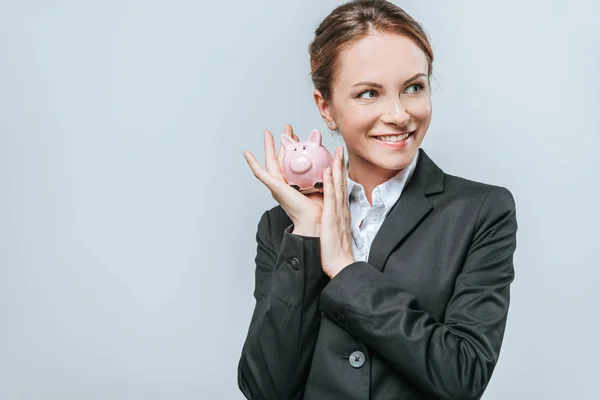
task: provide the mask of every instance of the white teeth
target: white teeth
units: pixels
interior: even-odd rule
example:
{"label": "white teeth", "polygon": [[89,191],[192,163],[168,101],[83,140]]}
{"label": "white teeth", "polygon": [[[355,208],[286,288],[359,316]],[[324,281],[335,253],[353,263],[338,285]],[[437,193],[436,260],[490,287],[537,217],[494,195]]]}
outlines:
{"label": "white teeth", "polygon": [[392,143],[403,140],[409,137],[410,135],[410,133],[406,133],[406,134],[394,136],[387,136],[377,137],[378,139],[383,141]]}

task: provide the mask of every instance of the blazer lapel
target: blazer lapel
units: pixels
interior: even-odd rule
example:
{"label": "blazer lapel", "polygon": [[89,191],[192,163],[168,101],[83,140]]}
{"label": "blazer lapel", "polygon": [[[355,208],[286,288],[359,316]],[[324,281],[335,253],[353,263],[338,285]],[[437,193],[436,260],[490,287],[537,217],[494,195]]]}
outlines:
{"label": "blazer lapel", "polygon": [[372,243],[368,259],[368,263],[381,271],[391,253],[418,225],[434,208],[428,196],[444,191],[444,173],[427,155],[423,149],[419,149],[420,154],[412,176],[406,185],[400,197],[390,211],[376,235]]}

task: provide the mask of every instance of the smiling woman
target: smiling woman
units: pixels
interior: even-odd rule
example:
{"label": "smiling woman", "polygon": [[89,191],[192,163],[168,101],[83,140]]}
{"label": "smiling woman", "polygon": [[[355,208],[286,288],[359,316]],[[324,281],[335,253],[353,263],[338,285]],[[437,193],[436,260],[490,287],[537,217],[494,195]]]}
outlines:
{"label": "smiling woman", "polygon": [[[243,153],[255,176],[270,190],[279,205],[264,212],[258,224],[255,284],[256,304],[238,366],[238,387],[248,399],[479,399],[485,391],[499,357],[509,307],[517,226],[514,199],[509,189],[445,174],[420,147],[432,117],[430,82],[433,54],[423,28],[401,8],[383,0],[357,0],[338,6],[322,21],[309,48],[316,107],[327,125],[341,134],[349,156],[346,164],[342,147],[336,150],[332,166],[323,173],[323,194],[304,195],[289,186],[281,172],[270,131],[265,132],[265,169],[250,152]],[[297,141],[290,125],[285,133]]]}

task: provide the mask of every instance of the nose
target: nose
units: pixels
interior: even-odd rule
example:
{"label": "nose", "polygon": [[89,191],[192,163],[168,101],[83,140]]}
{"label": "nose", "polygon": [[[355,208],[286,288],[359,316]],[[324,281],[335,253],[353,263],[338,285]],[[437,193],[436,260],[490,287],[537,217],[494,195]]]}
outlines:
{"label": "nose", "polygon": [[308,156],[304,155],[299,155],[298,157],[294,157],[291,161],[290,164],[290,168],[294,173],[299,174],[305,173],[307,171],[312,167],[312,162],[310,158]]}
{"label": "nose", "polygon": [[410,115],[405,108],[401,98],[398,96],[385,103],[386,107],[385,111],[382,116],[382,121],[388,124],[394,124],[401,127],[406,126],[410,120]]}

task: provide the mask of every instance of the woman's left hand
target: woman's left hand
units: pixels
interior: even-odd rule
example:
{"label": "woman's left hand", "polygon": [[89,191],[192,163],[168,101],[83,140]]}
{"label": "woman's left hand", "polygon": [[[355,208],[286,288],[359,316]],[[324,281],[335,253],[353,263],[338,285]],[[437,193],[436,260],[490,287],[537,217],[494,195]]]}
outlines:
{"label": "woman's left hand", "polygon": [[332,167],[327,169],[323,175],[323,210],[321,218],[320,239],[322,269],[331,279],[345,267],[355,262],[352,245],[351,222],[348,206],[346,175],[343,147],[339,146],[336,150],[333,158]]}

